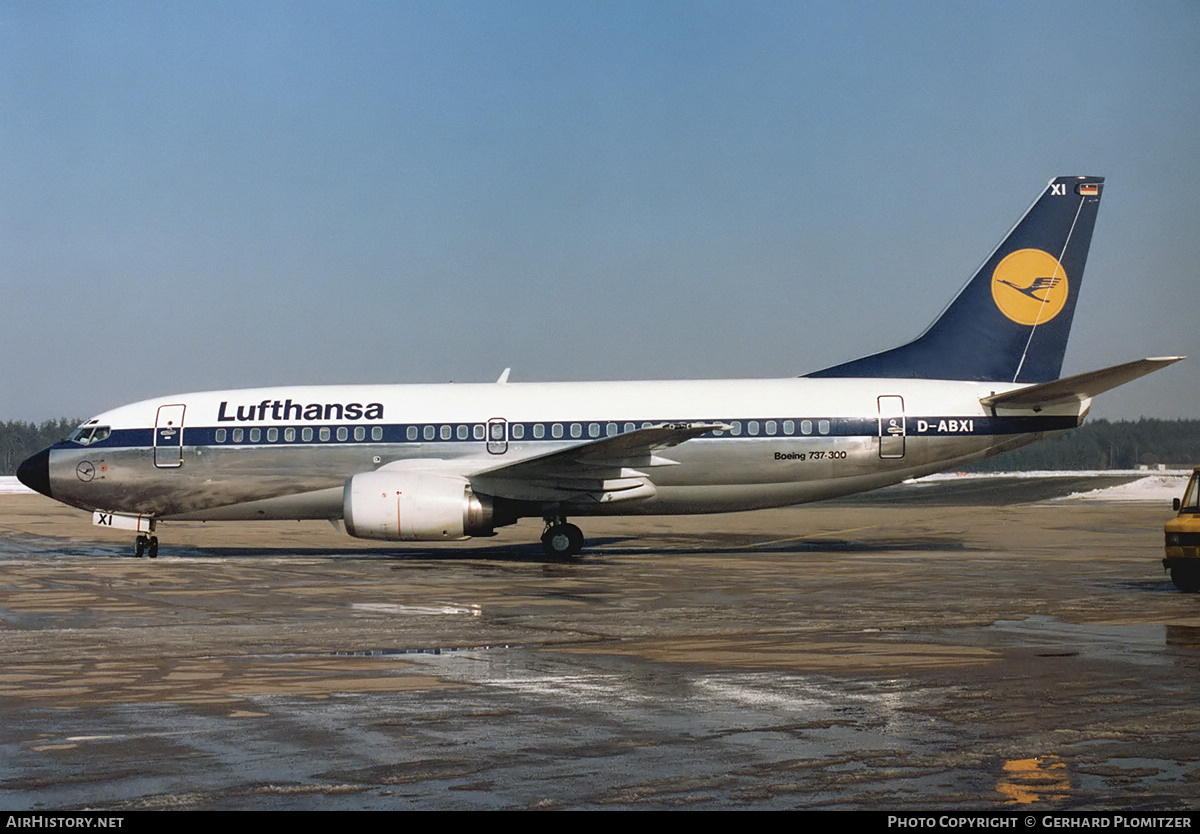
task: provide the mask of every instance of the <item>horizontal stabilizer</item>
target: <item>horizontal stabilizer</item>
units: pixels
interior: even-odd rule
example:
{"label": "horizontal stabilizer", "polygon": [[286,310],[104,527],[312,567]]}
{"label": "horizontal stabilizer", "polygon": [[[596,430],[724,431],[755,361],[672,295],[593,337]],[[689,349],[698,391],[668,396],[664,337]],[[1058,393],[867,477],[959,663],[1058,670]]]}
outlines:
{"label": "horizontal stabilizer", "polygon": [[987,408],[1017,408],[1037,411],[1050,406],[1083,401],[1179,361],[1185,356],[1148,358],[1094,371],[981,398],[981,403]]}

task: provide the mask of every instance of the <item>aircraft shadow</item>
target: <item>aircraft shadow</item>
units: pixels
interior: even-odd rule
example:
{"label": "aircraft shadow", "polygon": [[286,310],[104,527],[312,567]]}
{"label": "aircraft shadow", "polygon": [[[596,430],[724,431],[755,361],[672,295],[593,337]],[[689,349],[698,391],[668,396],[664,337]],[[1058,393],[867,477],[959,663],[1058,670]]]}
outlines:
{"label": "aircraft shadow", "polygon": [[[589,540],[580,558],[560,559],[546,556],[535,542],[468,549],[425,547],[338,548],[320,547],[173,547],[164,543],[158,559],[182,558],[234,560],[290,557],[338,560],[382,560],[400,562],[428,561],[433,562],[479,561],[568,565],[604,564],[606,557],[725,555],[800,555],[820,553],[937,552],[966,551],[968,547],[957,539],[928,537],[917,539],[866,542],[843,539],[828,539],[774,542],[741,538],[674,536],[662,543],[637,537],[597,537]],[[96,555],[123,556],[128,555],[105,547],[103,554],[92,552]],[[86,548],[72,547],[70,555],[85,555]]]}

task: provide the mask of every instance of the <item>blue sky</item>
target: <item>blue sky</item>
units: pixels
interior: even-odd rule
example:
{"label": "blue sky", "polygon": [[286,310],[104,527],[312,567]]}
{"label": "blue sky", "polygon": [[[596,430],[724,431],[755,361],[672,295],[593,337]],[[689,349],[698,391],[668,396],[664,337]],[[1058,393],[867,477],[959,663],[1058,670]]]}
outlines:
{"label": "blue sky", "polygon": [[1053,175],[1094,173],[1108,178],[1064,373],[1081,372],[1145,356],[1187,353],[1196,358],[1097,399],[1095,417],[1200,417],[1200,208],[1194,171],[1200,152],[1200,7],[1196,2],[817,3],[523,2],[0,2],[0,280],[6,321],[0,339],[0,420],[89,415],[128,401],[181,391],[287,383],[489,381],[510,365],[514,380],[792,376],[898,344],[922,332]]}

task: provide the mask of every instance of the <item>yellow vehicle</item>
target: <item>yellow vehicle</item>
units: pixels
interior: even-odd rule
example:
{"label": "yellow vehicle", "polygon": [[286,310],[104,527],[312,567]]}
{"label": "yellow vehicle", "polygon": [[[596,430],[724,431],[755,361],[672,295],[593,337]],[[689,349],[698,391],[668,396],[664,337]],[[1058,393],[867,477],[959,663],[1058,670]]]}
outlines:
{"label": "yellow vehicle", "polygon": [[1176,498],[1173,502],[1173,507],[1178,516],[1165,524],[1165,557],[1163,563],[1164,568],[1170,571],[1173,583],[1180,591],[1191,592],[1200,591],[1200,466],[1193,471],[1182,500]]}

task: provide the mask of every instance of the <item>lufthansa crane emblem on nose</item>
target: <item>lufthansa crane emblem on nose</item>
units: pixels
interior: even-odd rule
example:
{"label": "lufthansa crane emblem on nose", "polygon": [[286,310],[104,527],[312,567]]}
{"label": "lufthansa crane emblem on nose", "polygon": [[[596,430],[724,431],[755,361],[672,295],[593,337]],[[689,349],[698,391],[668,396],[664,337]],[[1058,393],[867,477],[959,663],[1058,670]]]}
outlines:
{"label": "lufthansa crane emblem on nose", "polygon": [[95,474],[95,466],[89,461],[81,461],[76,468],[76,472],[79,479],[84,482],[92,480]]}

